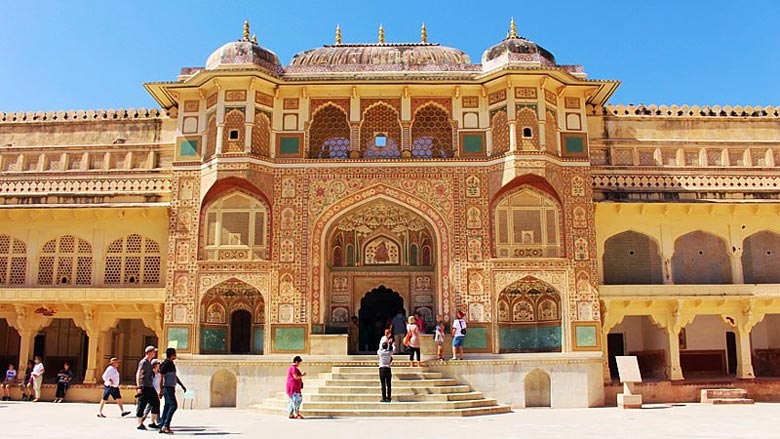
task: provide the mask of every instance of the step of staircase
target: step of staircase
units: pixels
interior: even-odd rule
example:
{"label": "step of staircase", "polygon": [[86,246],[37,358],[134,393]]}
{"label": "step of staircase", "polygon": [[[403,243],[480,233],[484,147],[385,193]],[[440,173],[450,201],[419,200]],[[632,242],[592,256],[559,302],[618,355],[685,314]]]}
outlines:
{"label": "step of staircase", "polygon": [[720,388],[716,389],[701,389],[700,398],[700,403],[721,405],[732,404],[754,404],[754,400],[748,398],[748,393],[745,389],[735,388]]}
{"label": "step of staircase", "polygon": [[[508,406],[499,404],[497,400],[489,398],[454,379],[444,377],[442,373],[429,371],[426,367],[394,367],[392,386],[393,400],[389,403],[380,402],[381,396],[381,388],[376,367],[339,366],[332,368],[331,372],[320,373],[317,379],[306,380],[301,414],[305,417],[422,416],[470,416],[507,413],[512,409]],[[288,400],[285,392],[279,392],[275,397],[264,400],[262,404],[255,405],[250,408],[265,413],[286,414]]]}

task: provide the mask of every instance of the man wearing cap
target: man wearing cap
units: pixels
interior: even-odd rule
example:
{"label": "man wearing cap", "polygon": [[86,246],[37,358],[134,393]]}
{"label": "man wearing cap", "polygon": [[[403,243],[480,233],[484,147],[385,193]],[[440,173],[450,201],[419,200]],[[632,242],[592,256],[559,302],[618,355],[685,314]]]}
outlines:
{"label": "man wearing cap", "polygon": [[[145,356],[140,360],[136,375],[136,385],[138,400],[136,411],[137,425],[137,430],[146,430],[147,428],[143,425],[144,413],[147,404],[151,406],[151,413],[155,419],[160,413],[160,402],[153,383],[154,379],[154,373],[151,361],[157,356],[157,349],[153,346],[147,346],[145,349]],[[158,426],[155,424],[149,424],[154,428]]]}
{"label": "man wearing cap", "polygon": [[122,418],[130,414],[130,411],[125,411],[123,407],[123,402],[119,388],[120,380],[120,375],[118,370],[119,362],[118,358],[112,357],[109,365],[105,370],[102,376],[104,383],[104,390],[102,398],[100,402],[99,411],[96,417],[105,418],[103,411],[104,406],[110,396],[117,402]]}

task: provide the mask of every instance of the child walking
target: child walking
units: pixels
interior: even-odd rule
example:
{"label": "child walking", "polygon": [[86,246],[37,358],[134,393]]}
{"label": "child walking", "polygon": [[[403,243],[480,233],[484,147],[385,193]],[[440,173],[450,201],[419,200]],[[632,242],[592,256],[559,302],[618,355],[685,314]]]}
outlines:
{"label": "child walking", "polygon": [[442,316],[438,314],[435,327],[434,342],[437,348],[437,357],[440,362],[445,360],[443,352],[444,352],[445,332],[445,324]]}

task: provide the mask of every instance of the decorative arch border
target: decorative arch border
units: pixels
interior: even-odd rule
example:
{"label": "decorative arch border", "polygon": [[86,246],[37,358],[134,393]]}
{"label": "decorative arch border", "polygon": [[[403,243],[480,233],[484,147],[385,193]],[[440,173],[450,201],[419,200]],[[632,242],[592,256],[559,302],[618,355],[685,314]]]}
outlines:
{"label": "decorative arch border", "polygon": [[311,237],[312,261],[310,274],[311,286],[311,300],[310,307],[311,323],[318,324],[323,322],[324,316],[326,281],[323,275],[325,263],[328,255],[323,252],[327,249],[326,234],[337,220],[349,212],[373,201],[381,199],[399,205],[419,215],[429,224],[435,236],[437,251],[436,277],[438,281],[439,289],[438,313],[443,314],[445,319],[449,321],[449,312],[456,308],[456,299],[450,292],[450,234],[447,222],[435,208],[424,201],[406,192],[381,184],[377,184],[351,194],[327,207],[316,220]]}
{"label": "decorative arch border", "polygon": [[515,178],[503,186],[496,193],[492,198],[489,204],[489,230],[491,238],[491,243],[490,250],[493,258],[497,257],[496,245],[497,241],[496,209],[503,200],[526,188],[530,190],[552,198],[557,203],[559,210],[559,217],[558,221],[561,252],[560,258],[565,258],[569,256],[570,250],[566,244],[566,237],[567,233],[566,224],[567,215],[564,203],[555,189],[545,178],[531,174],[525,174]]}

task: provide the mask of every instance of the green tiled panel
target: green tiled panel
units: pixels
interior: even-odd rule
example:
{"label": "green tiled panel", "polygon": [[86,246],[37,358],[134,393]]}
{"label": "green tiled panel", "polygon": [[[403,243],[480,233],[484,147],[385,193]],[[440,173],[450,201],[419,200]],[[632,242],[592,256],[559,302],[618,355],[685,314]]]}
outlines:
{"label": "green tiled panel", "polygon": [[260,354],[264,352],[264,327],[255,327],[253,330],[253,353]]}
{"label": "green tiled panel", "polygon": [[201,350],[209,352],[227,352],[226,339],[226,329],[220,328],[202,328],[201,333]]}
{"label": "green tiled panel", "polygon": [[480,135],[463,135],[463,153],[479,153],[483,152],[483,137]]}
{"label": "green tiled panel", "polygon": [[566,152],[571,154],[576,153],[584,153],[584,138],[577,136],[566,136],[565,139],[565,148]]}
{"label": "green tiled panel", "polygon": [[295,154],[299,154],[300,148],[299,141],[299,137],[282,137],[280,140],[280,153],[284,155],[291,154],[289,155]]}
{"label": "green tiled panel", "polygon": [[198,153],[198,144],[197,140],[182,140],[180,144],[180,149],[179,154],[181,157],[196,156]]}
{"label": "green tiled panel", "polygon": [[487,328],[483,327],[467,327],[466,334],[464,341],[464,349],[487,349],[489,345],[488,344],[488,332]]}
{"label": "green tiled panel", "polygon": [[280,327],[275,330],[275,335],[274,346],[277,351],[302,351],[305,347],[305,332],[303,327]]}
{"label": "green tiled panel", "polygon": [[597,338],[598,334],[595,326],[577,326],[575,333],[576,341],[576,345],[580,347],[597,347]]}
{"label": "green tiled panel", "polygon": [[189,350],[190,332],[190,328],[173,327],[169,327],[167,333],[168,347],[174,347],[179,350]]}
{"label": "green tiled panel", "polygon": [[561,351],[561,326],[549,326],[547,327],[507,327],[499,328],[500,351],[537,352]]}

